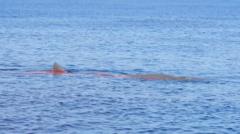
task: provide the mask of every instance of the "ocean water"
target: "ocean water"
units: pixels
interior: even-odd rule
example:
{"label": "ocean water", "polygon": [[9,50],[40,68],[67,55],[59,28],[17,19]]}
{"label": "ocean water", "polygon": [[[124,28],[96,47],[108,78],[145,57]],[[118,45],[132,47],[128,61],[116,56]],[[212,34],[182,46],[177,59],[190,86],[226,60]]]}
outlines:
{"label": "ocean water", "polygon": [[[153,133],[157,134],[206,133],[240,133],[240,19],[239,15],[240,9],[240,1],[236,0],[148,0],[107,0],[103,1],[85,0],[0,0],[0,134],[118,134]],[[54,62],[58,62],[68,70],[73,70],[79,74],[86,71],[97,70],[112,73],[127,73],[131,74],[152,73],[163,73],[173,75],[199,77],[205,80],[193,82],[169,81],[149,81],[126,79],[119,79],[79,75],[63,76],[41,75],[23,75],[25,72],[50,69]]]}

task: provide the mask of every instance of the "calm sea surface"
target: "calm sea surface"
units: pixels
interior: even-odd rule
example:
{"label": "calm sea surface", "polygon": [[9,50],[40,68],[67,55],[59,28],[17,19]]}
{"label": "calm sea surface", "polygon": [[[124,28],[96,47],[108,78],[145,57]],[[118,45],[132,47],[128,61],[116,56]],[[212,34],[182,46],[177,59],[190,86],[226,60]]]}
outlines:
{"label": "calm sea surface", "polygon": [[[0,134],[118,134],[153,133],[157,134],[208,133],[240,133],[240,4],[239,0],[122,0],[31,0],[0,0]],[[68,69],[78,73],[94,70],[104,71],[112,73],[127,73],[131,74],[150,73],[162,73],[180,76],[190,76],[204,78],[204,81],[190,82],[168,81],[152,81],[91,77],[83,75],[62,76],[42,75],[23,75],[25,72],[50,69],[54,62],[58,62]]]}

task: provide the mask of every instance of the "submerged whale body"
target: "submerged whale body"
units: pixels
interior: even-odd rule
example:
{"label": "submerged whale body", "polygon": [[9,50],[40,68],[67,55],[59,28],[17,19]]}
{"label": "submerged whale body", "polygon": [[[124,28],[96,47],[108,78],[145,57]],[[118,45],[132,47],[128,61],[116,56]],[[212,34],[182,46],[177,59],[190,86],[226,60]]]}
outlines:
{"label": "submerged whale body", "polygon": [[171,80],[174,81],[189,81],[202,80],[199,78],[191,77],[179,76],[175,76],[163,74],[119,74],[121,75],[116,74],[112,74],[99,72],[100,73],[97,73],[98,76],[107,77],[121,78],[126,79],[132,79],[149,80],[156,80],[171,81]]}
{"label": "submerged whale body", "polygon": [[180,76],[176,76],[161,74],[132,74],[134,75],[129,75],[130,78],[133,78],[145,80],[167,80],[165,81],[172,80],[181,81],[196,80],[201,80],[198,78],[190,77]]}
{"label": "submerged whale body", "polygon": [[96,75],[102,77],[111,77],[115,78],[132,79],[149,80],[155,80],[172,81],[192,81],[201,80],[201,78],[192,77],[178,76],[169,75],[163,74],[114,74],[106,72],[96,72]]}

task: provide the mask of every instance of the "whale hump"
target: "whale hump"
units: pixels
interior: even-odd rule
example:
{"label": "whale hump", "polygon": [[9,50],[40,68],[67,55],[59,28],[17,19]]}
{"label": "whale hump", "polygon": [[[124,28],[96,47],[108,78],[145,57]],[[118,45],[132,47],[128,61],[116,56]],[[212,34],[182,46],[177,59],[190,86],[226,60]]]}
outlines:
{"label": "whale hump", "polygon": [[63,67],[57,63],[55,62],[53,65],[52,71],[55,73],[64,73],[65,71]]}

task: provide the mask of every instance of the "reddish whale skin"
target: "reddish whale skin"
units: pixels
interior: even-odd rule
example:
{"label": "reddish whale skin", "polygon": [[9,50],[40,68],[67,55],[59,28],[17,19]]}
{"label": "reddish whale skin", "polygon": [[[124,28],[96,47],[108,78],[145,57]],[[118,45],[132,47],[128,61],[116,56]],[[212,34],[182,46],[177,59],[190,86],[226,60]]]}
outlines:
{"label": "reddish whale skin", "polygon": [[56,75],[61,75],[70,74],[66,71],[52,70],[45,70],[41,71],[35,71],[27,72],[27,74],[43,74]]}
{"label": "reddish whale skin", "polygon": [[49,70],[51,71],[47,71],[51,74],[56,75],[61,75],[66,74],[68,73],[64,70]]}

